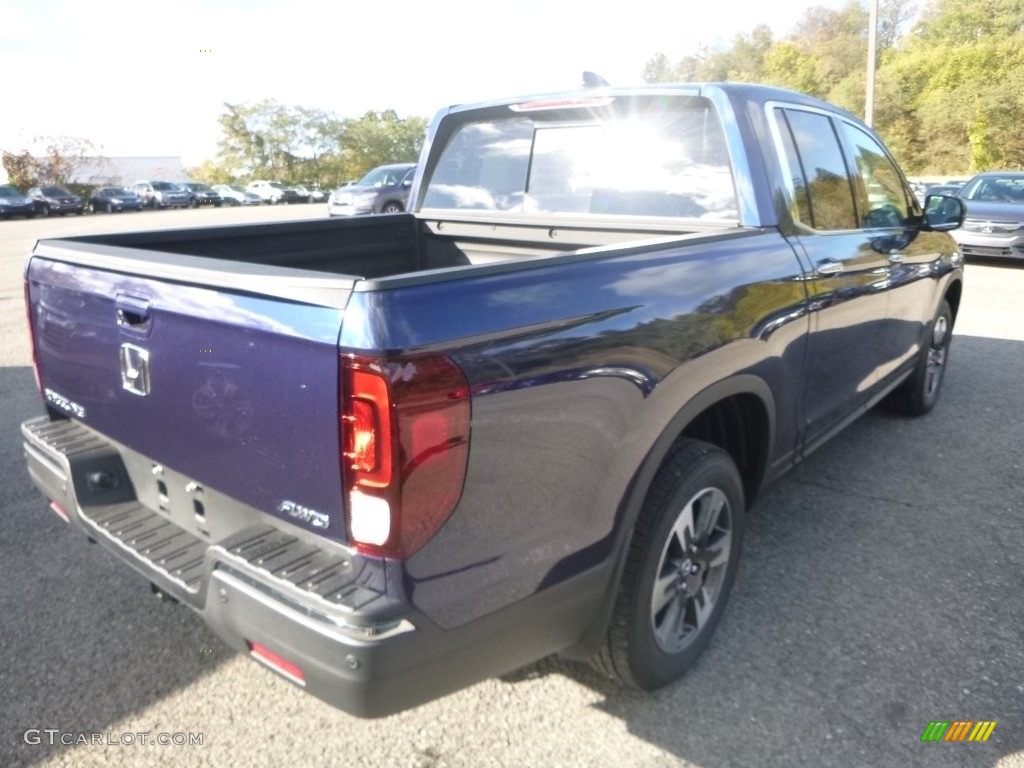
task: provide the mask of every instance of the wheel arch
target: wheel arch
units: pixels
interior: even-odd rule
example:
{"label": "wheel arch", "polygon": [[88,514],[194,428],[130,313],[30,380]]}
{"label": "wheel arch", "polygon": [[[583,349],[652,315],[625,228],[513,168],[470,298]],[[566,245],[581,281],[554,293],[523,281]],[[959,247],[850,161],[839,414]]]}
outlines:
{"label": "wheel arch", "polygon": [[963,286],[961,280],[953,280],[948,287],[944,297],[949,304],[952,312],[954,327],[957,318],[962,295],[962,290]]}
{"label": "wheel arch", "polygon": [[756,499],[766,475],[774,443],[776,410],[774,397],[768,384],[762,378],[749,374],[740,374],[708,386],[685,404],[669,422],[654,442],[634,474],[620,505],[613,533],[612,556],[614,563],[599,614],[578,643],[562,653],[568,658],[587,659],[601,649],[611,619],[619,584],[640,510],[654,480],[678,442],[684,439],[698,439],[721,448],[732,457],[740,473],[744,491],[744,505],[748,510]]}

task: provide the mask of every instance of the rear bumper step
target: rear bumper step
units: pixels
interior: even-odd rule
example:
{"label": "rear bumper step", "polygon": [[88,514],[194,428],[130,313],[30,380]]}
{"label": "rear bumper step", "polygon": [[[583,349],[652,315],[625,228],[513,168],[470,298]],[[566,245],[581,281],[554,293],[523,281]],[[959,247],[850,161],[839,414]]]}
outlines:
{"label": "rear bumper step", "polygon": [[388,589],[386,562],[355,557],[342,547],[319,542],[306,533],[286,531],[259,521],[261,514],[252,509],[252,523],[216,542],[180,528],[165,512],[152,510],[138,501],[122,453],[127,450],[72,420],[52,422],[44,417],[23,423],[24,452],[31,477],[42,492],[63,510],[71,522],[121,556],[165,592],[200,610],[205,604],[210,575],[221,567],[264,585],[264,592],[280,594],[286,603],[306,602],[337,626],[351,626],[359,638],[383,634],[408,607]]}

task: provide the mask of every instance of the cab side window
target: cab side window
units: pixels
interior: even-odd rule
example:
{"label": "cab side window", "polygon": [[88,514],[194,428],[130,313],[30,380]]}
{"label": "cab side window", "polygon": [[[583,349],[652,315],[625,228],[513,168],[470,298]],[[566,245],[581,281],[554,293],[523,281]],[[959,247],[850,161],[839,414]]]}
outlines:
{"label": "cab side window", "polygon": [[831,118],[824,114],[797,109],[775,109],[775,117],[792,179],[794,199],[793,219],[805,226],[820,231],[852,230],[860,228],[855,207],[853,189],[840,143]]}
{"label": "cab side window", "polygon": [[895,166],[875,139],[857,126],[842,122],[842,130],[853,151],[853,157],[859,176],[855,183],[863,228],[903,227],[910,216],[910,208],[901,176]]}

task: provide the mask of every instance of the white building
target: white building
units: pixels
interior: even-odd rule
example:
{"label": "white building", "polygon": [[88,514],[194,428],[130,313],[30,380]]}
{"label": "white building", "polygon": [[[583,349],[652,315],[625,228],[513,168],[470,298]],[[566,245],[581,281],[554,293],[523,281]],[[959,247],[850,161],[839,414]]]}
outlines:
{"label": "white building", "polygon": [[89,159],[78,168],[69,182],[94,185],[129,186],[138,180],[184,181],[189,179],[179,156],[165,156],[163,157],[114,157]]}

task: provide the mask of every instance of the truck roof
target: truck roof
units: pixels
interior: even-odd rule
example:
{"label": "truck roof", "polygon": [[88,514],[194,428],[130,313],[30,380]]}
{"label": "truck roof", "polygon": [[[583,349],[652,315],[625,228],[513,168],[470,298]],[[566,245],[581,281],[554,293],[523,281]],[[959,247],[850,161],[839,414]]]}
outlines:
{"label": "truck roof", "polygon": [[569,91],[521,95],[484,102],[454,105],[442,111],[442,114],[521,104],[553,103],[564,102],[567,106],[582,99],[630,97],[649,95],[710,96],[716,92],[733,102],[762,103],[774,101],[782,101],[814,107],[841,114],[860,123],[861,118],[832,104],[793,90],[762,84],[727,82],[703,82],[696,83],[643,84],[637,86],[581,88]]}

